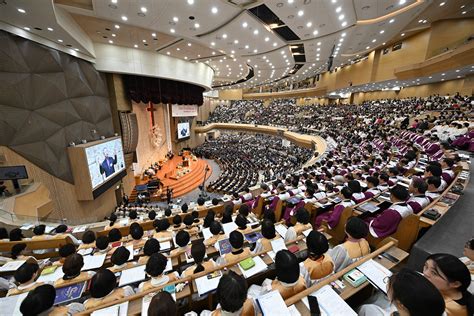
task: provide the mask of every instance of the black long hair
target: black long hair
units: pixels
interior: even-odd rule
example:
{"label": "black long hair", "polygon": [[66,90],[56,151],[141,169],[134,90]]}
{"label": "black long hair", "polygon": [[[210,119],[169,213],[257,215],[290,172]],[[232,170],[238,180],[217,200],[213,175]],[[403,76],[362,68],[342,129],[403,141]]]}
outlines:
{"label": "black long hair", "polygon": [[462,284],[458,287],[458,291],[462,293],[462,298],[456,301],[458,304],[467,306],[468,315],[474,315],[474,298],[472,294],[468,291],[471,281],[471,276],[469,270],[465,264],[460,261],[457,257],[450,254],[439,253],[428,256],[427,260],[432,260],[441,271],[447,277],[450,282],[459,282]]}

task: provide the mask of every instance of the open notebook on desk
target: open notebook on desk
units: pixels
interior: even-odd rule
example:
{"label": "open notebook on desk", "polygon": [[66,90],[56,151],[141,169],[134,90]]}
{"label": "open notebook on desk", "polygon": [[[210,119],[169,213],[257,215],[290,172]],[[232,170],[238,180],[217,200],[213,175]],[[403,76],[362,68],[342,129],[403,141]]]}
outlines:
{"label": "open notebook on desk", "polygon": [[121,304],[112,306],[105,308],[101,309],[91,313],[91,316],[126,316],[128,312],[128,306],[129,302],[128,301]]}
{"label": "open notebook on desk", "polygon": [[264,316],[283,315],[290,315],[290,312],[278,290],[275,290],[260,296],[256,300],[258,305],[261,311]]}
{"label": "open notebook on desk", "polygon": [[[315,296],[318,300],[321,316],[357,316],[357,314],[329,285],[325,285],[320,289],[312,294],[310,296]],[[308,310],[310,309],[308,300],[307,296],[301,300],[306,306]]]}
{"label": "open notebook on desk", "polygon": [[371,259],[371,260],[365,262],[358,266],[356,269],[363,273],[372,284],[386,294],[387,294],[387,283],[388,277],[392,276],[392,272],[377,262]]}
{"label": "open notebook on desk", "polygon": [[222,276],[222,272],[218,270],[212,273],[196,279],[195,280],[196,285],[199,296],[201,296],[212,291],[216,289]]}

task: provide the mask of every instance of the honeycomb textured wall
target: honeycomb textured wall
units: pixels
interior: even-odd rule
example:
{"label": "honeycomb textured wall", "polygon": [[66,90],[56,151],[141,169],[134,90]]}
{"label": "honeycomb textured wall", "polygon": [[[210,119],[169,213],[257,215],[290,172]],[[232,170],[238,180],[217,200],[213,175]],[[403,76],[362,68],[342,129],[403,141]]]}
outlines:
{"label": "honeycomb textured wall", "polygon": [[114,134],[105,76],[94,69],[93,65],[85,61],[0,30],[0,102],[0,145],[7,146],[30,161],[51,174],[70,183],[74,183],[66,148],[70,142],[79,143],[82,139],[97,140],[102,135],[108,137]]}

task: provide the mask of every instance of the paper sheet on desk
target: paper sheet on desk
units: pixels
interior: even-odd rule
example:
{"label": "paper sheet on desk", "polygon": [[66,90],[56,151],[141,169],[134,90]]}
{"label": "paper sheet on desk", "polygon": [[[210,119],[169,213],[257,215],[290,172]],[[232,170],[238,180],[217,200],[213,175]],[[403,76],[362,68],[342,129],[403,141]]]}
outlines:
{"label": "paper sheet on desk", "polygon": [[26,262],[26,260],[18,260],[16,261],[12,261],[8,262],[1,267],[0,268],[0,272],[5,272],[14,271],[16,270]]}
{"label": "paper sheet on desk", "polygon": [[266,270],[268,267],[265,263],[259,256],[256,256],[252,258],[255,263],[255,265],[251,268],[247,270],[244,270],[240,265],[240,264],[237,265],[245,278],[249,278],[254,275],[261,272]]}
{"label": "paper sheet on desk", "polygon": [[146,265],[143,265],[128,269],[122,271],[119,283],[119,287],[129,284],[144,280],[145,278],[145,269]]}
{"label": "paper sheet on desk", "polygon": [[212,291],[216,289],[222,276],[222,272],[218,277],[215,277],[209,278],[208,275],[195,279],[195,281],[197,289],[199,296],[201,296]]}
{"label": "paper sheet on desk", "polygon": [[392,272],[377,262],[373,260],[368,260],[370,261],[365,262],[356,268],[365,275],[370,281],[372,283],[386,294],[387,294],[387,284],[383,281],[387,280],[386,278],[391,276]]}
{"label": "paper sheet on desk", "polygon": [[17,295],[7,297],[1,298],[0,299],[0,310],[2,314],[7,315],[18,316],[16,315],[21,316],[20,308],[21,304],[24,299],[28,294],[28,292]]}
{"label": "paper sheet on desk", "polygon": [[103,264],[105,260],[107,254],[103,254],[99,255],[91,256],[93,255],[83,256],[84,264],[84,265],[81,270],[82,271],[100,268]]}
{"label": "paper sheet on desk", "polygon": [[204,240],[206,240],[212,237],[214,235],[210,232],[210,228],[203,228],[202,231]]}
{"label": "paper sheet on desk", "polygon": [[228,223],[222,224],[223,230],[226,236],[229,236],[231,232],[237,229],[238,227],[234,222],[230,222]]}
{"label": "paper sheet on desk", "polygon": [[88,226],[86,225],[83,225],[75,227],[72,231],[72,233],[76,233],[85,232]]}
{"label": "paper sheet on desk", "polygon": [[41,282],[46,283],[53,282],[57,280],[62,278],[64,275],[63,270],[62,272],[62,267],[58,267],[54,272],[46,275],[40,275],[38,279],[37,278],[37,282]]}
{"label": "paper sheet on desk", "polygon": [[128,249],[130,253],[129,256],[129,257],[127,261],[129,261],[133,260],[134,256],[134,252],[133,245],[130,245],[126,247],[127,251]]}
{"label": "paper sheet on desk", "polygon": [[[319,290],[310,295],[317,297],[321,313],[321,316],[357,316],[357,313],[333,290],[331,286],[325,285]],[[306,306],[309,310],[309,303],[307,297],[306,297],[301,300]]]}
{"label": "paper sheet on desk", "polygon": [[128,312],[128,306],[129,302],[128,301],[118,305],[116,305],[101,309],[91,313],[91,316],[126,316]]}
{"label": "paper sheet on desk", "polygon": [[271,241],[272,249],[273,249],[272,251],[268,251],[267,254],[273,261],[275,261],[275,257],[277,252],[284,249],[287,249],[283,238],[281,238]]}
{"label": "paper sheet on desk", "polygon": [[257,298],[257,302],[264,316],[277,315],[289,315],[290,313],[282,297],[278,291],[274,290]]}
{"label": "paper sheet on desk", "polygon": [[285,238],[286,233],[288,229],[284,225],[280,224],[275,226],[275,229],[282,238]]}
{"label": "paper sheet on desk", "polygon": [[160,242],[160,251],[163,251],[171,249],[171,241],[167,241],[163,242]]}

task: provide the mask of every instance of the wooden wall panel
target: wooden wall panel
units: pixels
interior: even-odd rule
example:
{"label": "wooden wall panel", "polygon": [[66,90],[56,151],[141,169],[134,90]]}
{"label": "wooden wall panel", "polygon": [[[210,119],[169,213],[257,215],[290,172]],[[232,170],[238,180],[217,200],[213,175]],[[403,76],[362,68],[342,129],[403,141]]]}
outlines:
{"label": "wooden wall panel", "polygon": [[241,100],[243,96],[242,95],[242,89],[228,89],[226,90],[220,90],[219,93],[219,99],[224,100]]}
{"label": "wooden wall panel", "polygon": [[396,51],[390,51],[387,55],[380,54],[379,63],[373,81],[381,81],[395,79],[394,68],[405,66],[424,61],[427,47],[430,37],[430,30],[425,31],[403,40],[402,48]]}
{"label": "wooden wall panel", "polygon": [[474,31],[474,19],[455,19],[451,20],[443,20],[434,22],[431,28],[430,40],[427,46],[426,55],[426,59],[428,59],[443,52],[443,50],[452,49],[457,46],[466,41],[467,38],[473,35]]}

